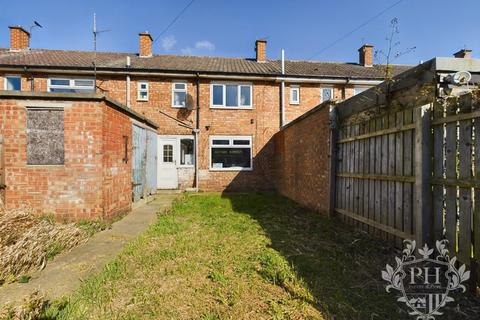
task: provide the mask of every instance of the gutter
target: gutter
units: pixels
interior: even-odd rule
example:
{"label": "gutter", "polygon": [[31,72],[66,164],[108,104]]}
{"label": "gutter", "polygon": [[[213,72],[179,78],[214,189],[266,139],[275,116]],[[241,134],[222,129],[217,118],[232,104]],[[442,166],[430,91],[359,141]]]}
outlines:
{"label": "gutter", "polygon": [[[250,80],[269,81],[282,82],[280,81],[291,82],[318,83],[333,84],[357,84],[374,85],[382,82],[383,78],[372,79],[345,77],[313,77],[303,76],[305,77],[282,75],[268,74],[264,76],[260,75],[236,74],[217,72],[215,74],[194,72],[194,71],[182,73],[183,72],[149,71],[134,71],[130,69],[117,71],[111,70],[97,70],[97,75],[106,75],[125,76],[125,74],[136,76],[170,77],[173,78],[192,78],[215,79]],[[93,75],[92,69],[64,69],[60,70],[52,68],[19,66],[18,68],[11,67],[3,68],[0,64],[0,71],[16,73],[25,72],[46,74],[61,75],[70,75],[74,74],[87,75]]]}

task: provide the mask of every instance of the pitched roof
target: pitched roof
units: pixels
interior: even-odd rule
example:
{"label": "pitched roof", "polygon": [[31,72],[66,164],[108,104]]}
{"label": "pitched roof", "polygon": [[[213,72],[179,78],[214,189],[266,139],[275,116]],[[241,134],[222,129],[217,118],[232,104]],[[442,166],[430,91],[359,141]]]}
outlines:
{"label": "pitched roof", "polygon": [[[26,66],[33,67],[85,69],[92,68],[94,59],[98,69],[115,70],[125,70],[128,55],[131,61],[131,69],[135,70],[188,73],[197,72],[217,74],[231,74],[277,76],[281,74],[281,62],[277,60],[270,60],[266,62],[257,62],[253,59],[236,58],[168,55],[157,55],[147,58],[140,58],[137,54],[108,52],[97,52],[96,57],[94,52],[88,51],[76,51],[33,49],[18,51],[11,51],[7,49],[0,49],[0,67],[22,67]],[[286,76],[355,78],[366,79],[382,79],[384,71],[382,65],[375,65],[371,67],[366,67],[353,63],[301,61],[285,60]],[[394,74],[398,74],[412,67],[405,65],[393,65]]]}

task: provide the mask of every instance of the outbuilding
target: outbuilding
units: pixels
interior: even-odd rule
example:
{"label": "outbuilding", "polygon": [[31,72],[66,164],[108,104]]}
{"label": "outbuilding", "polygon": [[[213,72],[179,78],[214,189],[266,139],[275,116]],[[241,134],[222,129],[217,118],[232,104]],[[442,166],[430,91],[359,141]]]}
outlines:
{"label": "outbuilding", "polygon": [[7,209],[16,208],[27,205],[44,214],[54,214],[57,219],[74,220],[102,218],[106,219],[123,214],[131,210],[133,202],[141,201],[156,189],[156,138],[157,125],[140,114],[101,94],[91,93],[35,92],[0,91],[0,195]]}

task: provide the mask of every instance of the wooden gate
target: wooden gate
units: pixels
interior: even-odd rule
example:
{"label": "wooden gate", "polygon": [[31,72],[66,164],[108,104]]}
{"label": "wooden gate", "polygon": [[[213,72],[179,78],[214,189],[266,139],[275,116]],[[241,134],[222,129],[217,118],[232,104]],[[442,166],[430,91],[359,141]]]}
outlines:
{"label": "wooden gate", "polygon": [[140,127],[134,124],[132,127],[132,177],[133,201],[135,202],[139,200],[145,196],[146,190],[146,129]]}

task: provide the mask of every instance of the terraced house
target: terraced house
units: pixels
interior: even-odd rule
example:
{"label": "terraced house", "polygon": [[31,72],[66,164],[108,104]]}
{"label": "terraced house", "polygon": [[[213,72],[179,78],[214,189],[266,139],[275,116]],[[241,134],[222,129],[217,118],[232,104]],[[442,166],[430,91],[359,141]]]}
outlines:
{"label": "terraced house", "polygon": [[[155,189],[183,189],[196,188],[207,191],[240,190],[271,190],[271,155],[275,151],[271,138],[284,125],[326,100],[343,100],[381,82],[384,76],[384,68],[372,63],[373,47],[366,44],[359,49],[359,61],[355,63],[344,63],[279,60],[267,58],[267,43],[264,39],[255,41],[255,58],[235,58],[159,55],[152,53],[152,37],[148,32],[139,33],[139,53],[98,52],[37,49],[29,47],[29,32],[19,26],[11,26],[10,31],[10,48],[0,49],[0,85],[4,90],[0,95],[0,106],[5,110],[5,106],[16,104],[19,108],[2,117],[7,122],[19,117],[27,124],[26,130],[14,134],[20,141],[11,138],[9,147],[5,136],[3,178],[5,187],[4,196],[8,206],[9,198],[16,198],[18,181],[36,179],[35,172],[43,170],[58,170],[57,166],[67,166],[69,153],[58,145],[66,146],[67,134],[65,130],[65,142],[54,144],[32,138],[27,111],[35,104],[42,106],[53,99],[60,105],[66,101],[81,100],[86,104],[93,99],[110,101],[117,110],[131,119],[131,134],[122,133],[112,138],[109,145],[127,164],[122,180],[121,193],[137,201]],[[56,163],[45,162],[35,165],[28,162],[29,153],[34,152],[33,144],[44,145],[48,153],[60,152],[63,160]],[[72,195],[63,191],[61,183],[43,182],[43,190],[58,189],[54,194],[65,199],[68,207],[85,205],[89,199],[71,199]],[[8,158],[9,152],[20,151],[26,154],[13,164]],[[37,195],[38,207],[53,209],[59,206],[47,206],[48,201]],[[29,175],[19,177],[15,175],[21,167],[29,167]],[[107,179],[114,179],[119,172],[105,168]],[[82,173],[67,170],[64,175],[80,175],[72,179],[82,179]],[[394,66],[394,74],[407,70],[409,66]],[[87,136],[84,148],[77,152],[87,152],[90,144]],[[102,149],[90,157],[102,156],[106,150]],[[104,191],[103,201],[107,197],[112,190]],[[4,123],[0,135],[6,136]]]}

